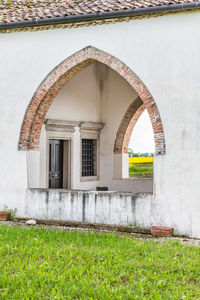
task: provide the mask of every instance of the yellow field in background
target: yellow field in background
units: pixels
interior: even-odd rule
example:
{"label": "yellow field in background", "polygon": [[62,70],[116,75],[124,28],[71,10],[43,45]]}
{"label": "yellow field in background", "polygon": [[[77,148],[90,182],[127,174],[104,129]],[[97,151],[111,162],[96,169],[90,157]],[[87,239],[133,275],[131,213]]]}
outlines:
{"label": "yellow field in background", "polygon": [[153,162],[153,157],[129,157],[129,162],[130,164],[145,163],[149,163]]}

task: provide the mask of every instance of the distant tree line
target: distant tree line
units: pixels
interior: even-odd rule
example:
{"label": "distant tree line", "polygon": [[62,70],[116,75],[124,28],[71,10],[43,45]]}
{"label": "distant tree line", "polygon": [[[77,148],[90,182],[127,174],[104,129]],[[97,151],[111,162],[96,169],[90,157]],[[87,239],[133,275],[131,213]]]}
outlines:
{"label": "distant tree line", "polygon": [[151,157],[155,154],[150,152],[141,153],[140,152],[138,153],[134,153],[132,149],[130,147],[128,150],[129,157]]}

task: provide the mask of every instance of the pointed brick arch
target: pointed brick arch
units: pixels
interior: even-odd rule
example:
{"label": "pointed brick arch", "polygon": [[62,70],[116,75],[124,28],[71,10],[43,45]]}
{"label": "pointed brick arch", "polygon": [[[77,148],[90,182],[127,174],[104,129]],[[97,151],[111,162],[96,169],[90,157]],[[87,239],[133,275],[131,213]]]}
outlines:
{"label": "pointed brick arch", "polygon": [[34,94],[28,107],[23,122],[19,142],[19,150],[25,150],[30,149],[34,150],[39,149],[40,135],[42,126],[47,112],[54,99],[61,89],[66,83],[69,80],[78,72],[86,67],[96,61],[105,64],[124,78],[133,88],[137,93],[147,109],[149,113],[154,132],[157,153],[162,154],[165,152],[165,145],[163,128],[158,109],[151,95],[143,83],[134,73],[134,72],[118,59],[103,51],[91,46],[88,46],[69,57],[58,65],[43,81]]}
{"label": "pointed brick arch", "polygon": [[117,134],[114,147],[114,153],[128,153],[128,147],[132,132],[135,125],[139,118],[146,108],[140,97],[137,97],[131,104],[125,114],[120,124]]}

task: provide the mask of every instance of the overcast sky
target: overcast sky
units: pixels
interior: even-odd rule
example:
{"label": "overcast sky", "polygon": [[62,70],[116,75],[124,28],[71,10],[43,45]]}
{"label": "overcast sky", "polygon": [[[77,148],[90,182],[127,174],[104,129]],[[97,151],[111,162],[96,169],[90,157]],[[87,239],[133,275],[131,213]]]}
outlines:
{"label": "overcast sky", "polygon": [[129,145],[129,148],[132,148],[134,153],[141,152],[153,152],[155,151],[155,147],[154,140],[153,131],[150,119],[147,111],[145,110],[137,122],[133,130]]}

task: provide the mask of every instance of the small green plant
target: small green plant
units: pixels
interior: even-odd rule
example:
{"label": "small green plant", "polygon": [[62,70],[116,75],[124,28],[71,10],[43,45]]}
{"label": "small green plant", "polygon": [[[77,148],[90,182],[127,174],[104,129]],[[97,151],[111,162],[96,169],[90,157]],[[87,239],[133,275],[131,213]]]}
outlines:
{"label": "small green plant", "polygon": [[7,213],[8,213],[7,220],[8,220],[12,221],[14,218],[16,214],[17,210],[17,208],[13,209],[10,209],[6,206],[4,206],[4,210],[3,211]]}
{"label": "small green plant", "polygon": [[16,214],[17,210],[17,208],[13,209],[9,209],[8,211],[9,213],[8,217],[8,221],[9,219],[10,221],[13,220]]}

